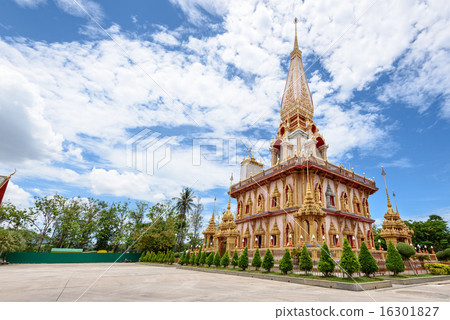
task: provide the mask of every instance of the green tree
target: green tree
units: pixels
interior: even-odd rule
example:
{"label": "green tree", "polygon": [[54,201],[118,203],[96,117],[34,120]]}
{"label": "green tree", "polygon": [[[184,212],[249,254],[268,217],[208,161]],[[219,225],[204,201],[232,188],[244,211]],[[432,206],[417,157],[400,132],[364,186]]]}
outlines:
{"label": "green tree", "polygon": [[191,211],[194,205],[194,198],[195,198],[193,190],[190,188],[185,188],[180,192],[180,196],[173,199],[176,201],[175,208],[178,212],[177,225],[177,249],[182,248],[183,246],[186,235],[188,228],[188,223],[186,218],[188,213]]}
{"label": "green tree", "polygon": [[248,267],[249,262],[248,255],[248,249],[249,248],[245,247],[242,253],[239,258],[238,265],[240,269],[245,271]]}
{"label": "green tree", "polygon": [[399,252],[402,258],[402,260],[406,261],[410,259],[409,258],[415,255],[416,253],[414,249],[409,245],[405,243],[399,242],[396,246],[397,251]]}
{"label": "green tree", "polygon": [[191,257],[190,255],[190,251],[188,250],[187,249],[185,257],[184,264],[188,265],[190,262]]}
{"label": "green tree", "polygon": [[347,277],[351,277],[354,272],[359,270],[360,266],[358,260],[349,243],[347,239],[345,237],[343,245],[343,250],[342,255],[340,261],[340,266],[342,270],[343,270]]}
{"label": "green tree", "polygon": [[178,264],[183,265],[184,265],[185,261],[184,263],[186,254],[184,251],[178,261]]}
{"label": "green tree", "polygon": [[139,259],[139,262],[143,262],[144,258],[145,258],[146,252],[142,252],[142,253]]}
{"label": "green tree", "polygon": [[264,268],[268,273],[273,268],[274,264],[274,258],[270,249],[267,249],[264,255],[263,261],[262,264],[262,268]]}
{"label": "green tree", "polygon": [[394,273],[394,276],[398,276],[397,275],[405,270],[404,263],[402,259],[400,254],[390,240],[388,246],[387,250],[386,263],[386,268],[390,271]]}
{"label": "green tree", "polygon": [[5,225],[7,229],[11,229],[16,230],[25,226],[32,221],[32,219],[28,210],[18,208],[10,202],[6,201],[0,205],[0,224]]}
{"label": "green tree", "polygon": [[423,248],[425,245],[429,248],[433,247],[436,252],[443,250],[450,246],[450,229],[448,225],[448,221],[437,215],[430,215],[427,221],[405,221],[405,223],[408,227],[414,231],[414,233],[412,236],[412,242],[414,246],[420,245]]}
{"label": "green tree", "polygon": [[214,264],[217,268],[218,267],[220,266],[220,262],[221,258],[219,252],[218,250],[214,258]]}
{"label": "green tree", "polygon": [[259,248],[257,248],[254,254],[252,259],[252,263],[251,265],[256,268],[257,271],[261,266],[262,264],[262,260],[260,256]]}
{"label": "green tree", "polygon": [[311,271],[313,267],[313,262],[305,244],[304,244],[300,255],[299,262],[299,269],[308,273],[308,271]]}
{"label": "green tree", "polygon": [[238,264],[238,262],[239,258],[238,255],[237,250],[235,250],[231,261],[231,265],[233,266],[234,269]]}
{"label": "green tree", "polygon": [[59,217],[66,200],[63,196],[57,195],[46,197],[35,197],[35,205],[30,209],[31,215],[31,221],[35,227],[39,230],[40,234],[40,240],[36,251],[39,252],[46,237],[48,233],[52,232],[52,229]]}
{"label": "green tree", "polygon": [[206,264],[210,267],[213,264],[214,260],[214,252],[210,252],[206,260]]}
{"label": "green tree", "polygon": [[172,265],[175,261],[175,253],[172,251],[170,251],[170,254],[167,262]]}
{"label": "green tree", "polygon": [[228,265],[230,264],[230,260],[228,252],[228,250],[226,250],[220,261],[220,263],[224,268],[229,266]]}
{"label": "green tree", "polygon": [[371,274],[375,274],[379,270],[376,259],[374,258],[368,249],[364,241],[361,244],[360,251],[358,256],[358,260],[361,267],[361,272],[363,272],[369,278]]}
{"label": "green tree", "polygon": [[204,205],[201,202],[201,198],[197,196],[197,203],[193,207],[193,208],[189,215],[189,226],[191,231],[188,235],[190,240],[188,244],[192,247],[196,247],[201,245],[202,241],[200,238],[203,225],[203,217],[202,213],[204,209]]}
{"label": "green tree", "polygon": [[203,265],[206,263],[207,255],[206,251],[203,251],[203,252],[200,259],[200,263],[198,264]]}
{"label": "green tree", "polygon": [[318,270],[325,276],[330,276],[333,272],[335,267],[335,263],[332,257],[331,257],[329,249],[326,243],[324,244],[323,244],[321,248],[321,252],[318,264]]}
{"label": "green tree", "polygon": [[196,255],[194,250],[191,257],[190,256],[189,264],[194,265],[195,263]]}
{"label": "green tree", "polygon": [[282,274],[286,274],[290,271],[293,270],[293,264],[290,253],[288,249],[286,249],[284,254],[282,258],[279,262],[279,269],[284,273]]}
{"label": "green tree", "polygon": [[200,265],[200,261],[202,254],[202,247],[201,247],[197,255],[196,254],[195,263],[196,265]]}
{"label": "green tree", "polygon": [[4,252],[3,258],[3,262],[5,262],[7,257],[8,252],[20,251],[24,249],[26,245],[25,241],[21,235],[17,230],[10,230],[0,229],[0,255],[1,257]]}

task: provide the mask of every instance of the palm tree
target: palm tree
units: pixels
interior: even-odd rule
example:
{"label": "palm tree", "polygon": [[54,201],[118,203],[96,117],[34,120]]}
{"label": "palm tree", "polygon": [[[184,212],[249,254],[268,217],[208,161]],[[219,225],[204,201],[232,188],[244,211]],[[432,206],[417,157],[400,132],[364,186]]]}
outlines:
{"label": "palm tree", "polygon": [[184,242],[185,234],[187,228],[186,216],[192,209],[194,205],[194,197],[195,199],[194,193],[191,188],[186,187],[180,192],[180,196],[172,199],[176,201],[175,208],[178,212],[179,228],[178,227],[177,240],[178,250],[180,250]]}

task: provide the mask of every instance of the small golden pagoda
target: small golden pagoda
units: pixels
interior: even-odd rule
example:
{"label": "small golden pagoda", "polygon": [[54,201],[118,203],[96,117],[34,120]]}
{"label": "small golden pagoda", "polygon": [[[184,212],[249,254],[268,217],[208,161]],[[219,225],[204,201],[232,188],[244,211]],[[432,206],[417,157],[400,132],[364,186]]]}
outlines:
{"label": "small golden pagoda", "polygon": [[294,215],[294,218],[299,222],[295,225],[297,233],[301,235],[304,242],[308,244],[317,242],[322,244],[323,240],[320,236],[320,231],[318,227],[323,225],[326,214],[322,209],[319,203],[316,202],[311,190],[310,184],[309,171],[309,164],[307,159],[307,177],[306,194],[301,207]]}
{"label": "small golden pagoda", "polygon": [[[219,250],[221,257],[227,249],[230,255],[237,245],[237,239],[239,235],[233,214],[231,212],[231,183],[228,203],[227,209],[225,213],[222,218],[222,221],[219,226],[217,231],[214,236],[214,247],[216,251]],[[230,181],[232,182],[233,178],[232,175]]]}
{"label": "small golden pagoda", "polygon": [[393,210],[391,202],[389,196],[386,181],[384,168],[382,166],[382,174],[384,178],[385,186],[386,190],[387,202],[388,209],[384,216],[385,219],[382,225],[382,229],[380,233],[380,236],[385,239],[388,244],[390,240],[395,246],[399,242],[403,242],[411,245],[411,238],[414,230],[409,229],[401,218],[396,204],[396,211]]}
{"label": "small golden pagoda", "polygon": [[217,231],[214,220],[216,197],[214,200],[214,204],[212,216],[209,223],[208,227],[202,232],[204,236],[204,243],[203,245],[205,249],[212,249],[214,246],[214,237]]}

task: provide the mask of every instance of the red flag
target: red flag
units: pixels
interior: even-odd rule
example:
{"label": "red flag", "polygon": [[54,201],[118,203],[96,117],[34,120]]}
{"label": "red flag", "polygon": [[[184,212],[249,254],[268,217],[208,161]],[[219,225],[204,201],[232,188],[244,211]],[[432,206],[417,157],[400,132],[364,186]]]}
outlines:
{"label": "red flag", "polygon": [[3,197],[5,193],[6,189],[7,186],[9,181],[9,177],[4,177],[5,180],[1,182],[0,187],[0,205],[1,205]]}

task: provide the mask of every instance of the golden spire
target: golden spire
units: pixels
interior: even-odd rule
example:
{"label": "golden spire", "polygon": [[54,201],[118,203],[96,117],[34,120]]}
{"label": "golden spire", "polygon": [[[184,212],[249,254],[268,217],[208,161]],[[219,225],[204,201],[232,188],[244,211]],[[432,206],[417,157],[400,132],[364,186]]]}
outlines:
{"label": "golden spire", "polygon": [[294,46],[294,50],[297,49],[299,49],[298,45],[297,36],[297,25],[298,19],[295,17],[294,21],[295,25],[295,37]]}
{"label": "golden spire", "polygon": [[389,196],[387,186],[385,177],[386,173],[384,170],[384,169],[382,165],[382,172],[381,174],[383,175],[384,179],[385,186],[387,199],[387,204],[388,208],[391,208],[392,207]]}
{"label": "golden spire", "polygon": [[214,221],[215,205],[216,203],[216,196],[214,199],[213,211],[211,221]]}
{"label": "golden spire", "polygon": [[231,189],[233,178],[233,174],[231,174],[230,181],[229,197],[227,209],[227,211],[230,211],[231,207]]}
{"label": "golden spire", "polygon": [[399,213],[396,201],[395,195],[395,191],[393,191],[393,195],[396,208],[396,212]]}
{"label": "golden spire", "polygon": [[313,198],[310,185],[309,172],[309,158],[308,156],[306,160],[307,164],[307,183],[306,194],[305,198],[310,198],[314,199]]}

